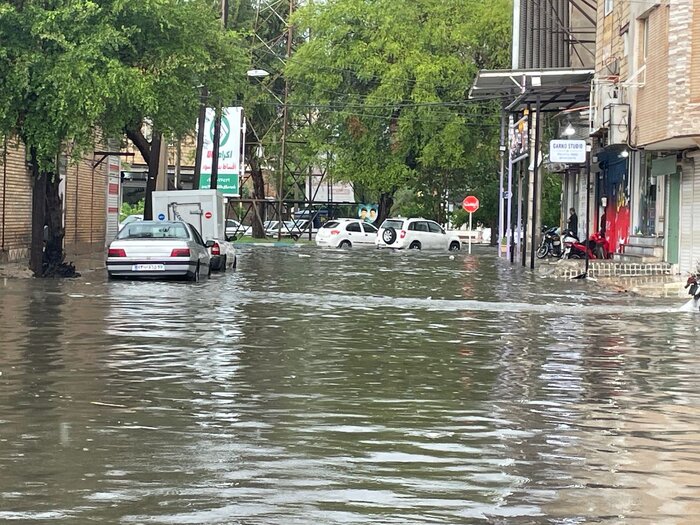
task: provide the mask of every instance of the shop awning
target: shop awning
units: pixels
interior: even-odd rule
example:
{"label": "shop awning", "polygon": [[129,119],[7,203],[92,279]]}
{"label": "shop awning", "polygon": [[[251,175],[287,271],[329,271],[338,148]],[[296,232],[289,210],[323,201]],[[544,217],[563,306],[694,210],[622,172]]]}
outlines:
{"label": "shop awning", "polygon": [[525,109],[528,105],[534,106],[539,95],[542,112],[557,112],[578,107],[585,107],[589,105],[591,86],[594,70],[590,69],[547,69],[545,70],[480,70],[469,93],[469,100],[484,100],[497,99],[502,100],[508,110],[516,112]]}

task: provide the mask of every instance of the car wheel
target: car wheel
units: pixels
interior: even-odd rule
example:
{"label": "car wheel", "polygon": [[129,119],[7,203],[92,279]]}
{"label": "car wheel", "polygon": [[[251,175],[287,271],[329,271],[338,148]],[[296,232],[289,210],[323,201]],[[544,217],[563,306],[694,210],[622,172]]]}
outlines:
{"label": "car wheel", "polygon": [[188,276],[188,280],[194,282],[199,282],[200,280],[200,265],[198,264],[196,268],[194,273],[190,276]]}
{"label": "car wheel", "polygon": [[299,239],[299,235],[295,234],[294,234],[292,235],[291,236],[292,240],[297,241]]}
{"label": "car wheel", "polygon": [[352,246],[351,242],[347,240],[343,240],[339,245],[340,250],[341,249],[345,249],[353,247]]}
{"label": "car wheel", "polygon": [[578,254],[572,254],[568,257],[571,259],[581,259],[582,257]]}
{"label": "car wheel", "polygon": [[397,235],[396,230],[392,227],[388,227],[390,228],[385,229],[382,234],[382,240],[387,244],[392,244],[396,241]]}
{"label": "car wheel", "polygon": [[233,265],[232,263],[232,268],[234,271],[237,267],[237,258],[234,254]]}
{"label": "car wheel", "polygon": [[409,249],[412,249],[421,250],[421,246],[420,242],[416,241],[414,241],[410,244]]}
{"label": "car wheel", "polygon": [[450,244],[449,249],[449,251],[459,251],[461,247],[459,242],[454,241]]}
{"label": "car wheel", "polygon": [[227,268],[227,256],[223,256],[225,257],[222,260],[220,270],[222,272],[226,272]]}

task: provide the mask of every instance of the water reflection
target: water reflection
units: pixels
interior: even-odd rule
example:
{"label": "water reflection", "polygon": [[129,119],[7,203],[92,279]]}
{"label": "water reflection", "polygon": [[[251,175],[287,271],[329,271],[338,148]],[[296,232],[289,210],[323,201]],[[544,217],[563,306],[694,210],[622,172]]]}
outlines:
{"label": "water reflection", "polygon": [[7,281],[0,288],[0,521],[142,523],[407,523],[693,523],[698,512],[700,464],[698,438],[697,324],[693,315],[674,312],[675,305],[613,294],[588,283],[553,283],[484,255],[410,253],[254,248],[242,252],[238,272],[221,275],[201,284],[106,282],[102,274],[69,282]]}

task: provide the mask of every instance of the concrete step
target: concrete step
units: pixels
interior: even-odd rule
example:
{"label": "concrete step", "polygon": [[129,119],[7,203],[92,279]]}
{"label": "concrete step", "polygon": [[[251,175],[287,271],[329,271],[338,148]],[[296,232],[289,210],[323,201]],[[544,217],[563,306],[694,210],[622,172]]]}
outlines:
{"label": "concrete step", "polygon": [[623,244],[622,247],[622,252],[626,255],[633,255],[647,257],[653,257],[662,260],[664,255],[664,250],[663,246],[640,245],[630,244]]}
{"label": "concrete step", "polygon": [[663,247],[663,242],[664,238],[656,236],[647,236],[631,235],[628,239],[627,245],[634,246],[642,246],[659,247]]}
{"label": "concrete step", "polygon": [[661,258],[653,256],[639,255],[625,253],[621,254],[616,252],[613,256],[613,260],[617,262],[634,263],[638,264],[653,263],[658,263],[663,262]]}

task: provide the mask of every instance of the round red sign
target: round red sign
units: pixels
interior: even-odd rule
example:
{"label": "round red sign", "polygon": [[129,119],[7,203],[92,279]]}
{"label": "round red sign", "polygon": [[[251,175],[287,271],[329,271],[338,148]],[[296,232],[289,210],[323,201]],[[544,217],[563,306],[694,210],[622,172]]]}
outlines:
{"label": "round red sign", "polygon": [[206,219],[211,219],[212,217],[212,213],[208,211],[204,214],[204,215]]}
{"label": "round red sign", "polygon": [[463,209],[468,212],[472,213],[476,212],[479,208],[479,198],[470,195],[465,198],[462,204]]}

